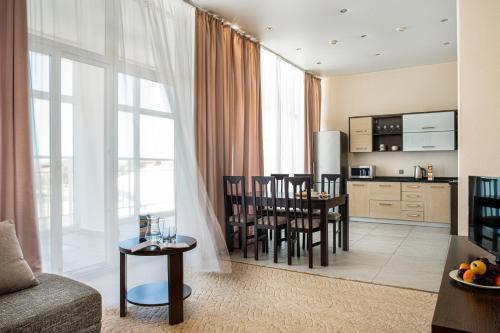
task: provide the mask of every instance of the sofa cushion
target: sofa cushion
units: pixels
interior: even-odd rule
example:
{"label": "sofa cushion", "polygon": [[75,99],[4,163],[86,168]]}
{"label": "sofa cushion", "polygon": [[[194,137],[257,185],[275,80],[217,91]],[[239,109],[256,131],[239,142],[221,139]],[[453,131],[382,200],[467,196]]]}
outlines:
{"label": "sofa cushion", "polygon": [[86,285],[64,277],[56,275],[42,273],[37,275],[40,285],[0,296],[0,332],[99,332],[102,313],[101,295],[94,289]]}
{"label": "sofa cushion", "polygon": [[28,264],[25,260],[18,240],[16,235],[14,222],[10,220],[0,222],[0,295],[24,289],[39,284]]}

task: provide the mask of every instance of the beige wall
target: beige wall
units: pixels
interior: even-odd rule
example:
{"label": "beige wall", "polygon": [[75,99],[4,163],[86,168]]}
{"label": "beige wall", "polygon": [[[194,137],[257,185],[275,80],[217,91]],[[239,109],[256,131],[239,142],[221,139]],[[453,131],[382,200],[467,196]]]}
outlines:
{"label": "beige wall", "polygon": [[[348,117],[355,116],[457,109],[457,62],[414,67],[355,75],[331,77],[323,80],[322,121],[321,130],[340,130],[348,133]],[[435,176],[458,176],[458,156],[457,151],[451,152],[430,152],[364,153],[350,154],[349,163],[353,165],[360,164],[372,164],[376,165],[378,175],[385,176],[397,176],[399,168],[404,170],[404,176],[411,176],[413,165],[418,164],[425,167],[430,161],[435,167]]]}
{"label": "beige wall", "polygon": [[460,177],[459,190],[459,233],[466,236],[468,221],[468,176],[473,175],[491,176],[500,177],[500,39],[498,35],[500,31],[500,0],[459,0],[458,7],[458,43],[459,101],[459,173]]}

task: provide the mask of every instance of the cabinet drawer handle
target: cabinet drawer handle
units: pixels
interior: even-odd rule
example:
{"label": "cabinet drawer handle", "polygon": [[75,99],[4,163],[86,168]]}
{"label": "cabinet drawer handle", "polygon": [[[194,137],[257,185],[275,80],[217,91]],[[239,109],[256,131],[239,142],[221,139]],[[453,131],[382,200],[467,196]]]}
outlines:
{"label": "cabinet drawer handle", "polygon": [[426,146],[422,146],[422,148],[435,148],[437,147],[432,145],[428,145]]}
{"label": "cabinet drawer handle", "polygon": [[417,214],[407,214],[408,217],[418,217],[421,215]]}
{"label": "cabinet drawer handle", "polygon": [[390,203],[379,203],[380,206],[392,206],[392,204]]}
{"label": "cabinet drawer handle", "polygon": [[407,196],[411,198],[418,198],[421,196],[417,194],[408,194]]}
{"label": "cabinet drawer handle", "polygon": [[364,133],[368,131],[366,130],[357,130],[354,132],[359,133]]}
{"label": "cabinet drawer handle", "polygon": [[446,187],[443,186],[429,186],[432,188],[442,189]]}
{"label": "cabinet drawer handle", "polygon": [[392,187],[392,185],[382,184],[380,184],[379,187]]}
{"label": "cabinet drawer handle", "polygon": [[419,188],[422,186],[416,185],[409,185],[406,187],[413,188]]}
{"label": "cabinet drawer handle", "polygon": [[416,204],[407,204],[407,207],[420,207],[420,205]]}
{"label": "cabinet drawer handle", "polygon": [[434,126],[425,126],[420,128],[423,130],[426,129],[433,129],[436,127]]}
{"label": "cabinet drawer handle", "polygon": [[364,187],[366,185],[362,184],[351,184],[354,186],[360,187]]}

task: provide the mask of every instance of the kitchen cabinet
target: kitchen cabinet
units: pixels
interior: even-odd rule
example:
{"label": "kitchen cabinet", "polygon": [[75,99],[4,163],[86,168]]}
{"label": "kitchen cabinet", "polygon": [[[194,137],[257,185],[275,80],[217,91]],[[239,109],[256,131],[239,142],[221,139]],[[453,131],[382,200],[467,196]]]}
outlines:
{"label": "kitchen cabinet", "polygon": [[370,200],[397,200],[397,201],[401,200],[401,186],[399,182],[370,182],[369,185],[369,194]]}
{"label": "kitchen cabinet", "polygon": [[403,129],[405,133],[419,133],[434,132],[455,131],[455,111],[449,111],[447,112],[418,113],[416,114],[407,114],[403,115]]}
{"label": "kitchen cabinet", "polygon": [[357,182],[348,182],[347,187],[347,192],[349,195],[349,212],[351,216],[368,217],[369,215],[369,182]]}
{"label": "kitchen cabinet", "polygon": [[350,152],[372,152],[373,148],[372,126],[372,117],[360,117],[356,118],[349,118],[349,142]]}
{"label": "kitchen cabinet", "polygon": [[451,186],[447,183],[407,182],[402,182],[384,181],[380,182],[374,181],[347,181],[347,192],[349,195],[349,206],[350,216],[355,217],[364,217],[389,219],[418,222],[450,223],[451,215]]}
{"label": "kitchen cabinet", "polygon": [[449,131],[447,132],[439,132],[417,133],[403,133],[403,151],[446,151],[455,150],[455,131]]}
{"label": "kitchen cabinet", "polygon": [[451,197],[450,184],[425,184],[425,192],[424,220],[429,222],[433,222],[450,223],[451,208],[450,210]]}
{"label": "kitchen cabinet", "polygon": [[350,118],[350,135],[371,135],[372,133],[372,117],[360,117],[356,118]]}
{"label": "kitchen cabinet", "polygon": [[370,217],[375,218],[400,219],[401,210],[400,201],[390,201],[374,200],[370,200]]}
{"label": "kitchen cabinet", "polygon": [[350,152],[372,152],[372,136],[370,135],[352,135],[354,136],[350,136]]}

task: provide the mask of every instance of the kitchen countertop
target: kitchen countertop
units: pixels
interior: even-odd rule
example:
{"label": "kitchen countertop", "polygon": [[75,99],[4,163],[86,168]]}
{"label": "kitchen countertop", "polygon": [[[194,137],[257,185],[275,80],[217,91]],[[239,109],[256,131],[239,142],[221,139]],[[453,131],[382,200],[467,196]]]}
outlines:
{"label": "kitchen countertop", "polygon": [[413,177],[394,177],[384,176],[386,177],[364,178],[349,178],[348,181],[358,181],[381,182],[410,182],[433,183],[458,183],[458,177],[435,177],[433,181],[429,181],[425,178],[421,179],[416,179]]}

